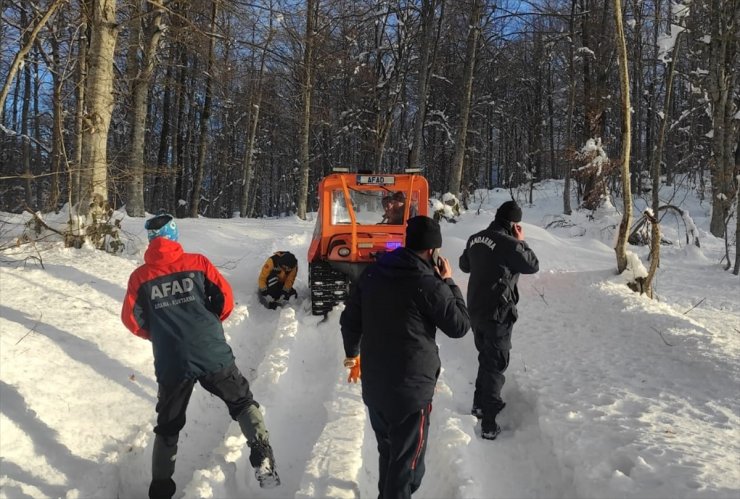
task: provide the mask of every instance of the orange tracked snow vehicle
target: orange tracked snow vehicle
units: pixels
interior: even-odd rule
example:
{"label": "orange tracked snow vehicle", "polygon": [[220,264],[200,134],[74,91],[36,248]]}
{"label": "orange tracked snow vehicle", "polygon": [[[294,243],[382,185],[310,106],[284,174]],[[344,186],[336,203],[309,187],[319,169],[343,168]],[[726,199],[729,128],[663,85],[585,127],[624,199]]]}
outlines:
{"label": "orange tracked snow vehicle", "polygon": [[412,216],[428,214],[428,184],[425,178],[413,171],[402,174],[349,173],[346,168],[342,174],[337,168],[334,173],[329,175],[320,182],[318,190],[319,205],[314,233],[308,252],[309,275],[312,309],[313,315],[324,315],[347,297],[350,283],[356,280],[367,265],[386,252],[394,250],[404,244],[406,220]]}

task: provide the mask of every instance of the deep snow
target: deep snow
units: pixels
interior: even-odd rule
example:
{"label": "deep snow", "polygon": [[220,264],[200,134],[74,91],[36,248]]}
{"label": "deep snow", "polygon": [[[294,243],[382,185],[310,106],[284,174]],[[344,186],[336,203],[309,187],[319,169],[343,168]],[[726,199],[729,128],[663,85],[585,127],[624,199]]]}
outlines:
{"label": "deep snow", "polygon": [[[477,420],[469,415],[477,361],[471,333],[459,341],[438,335],[443,368],[434,402],[426,478],[415,498],[609,498],[740,497],[740,279],[722,269],[723,242],[707,234],[709,207],[688,190],[677,195],[699,229],[702,248],[685,244],[681,222],[667,217],[662,228],[675,245],[663,246],[655,301],[632,293],[615,273],[614,234],[619,215],[609,206],[591,219],[584,213],[561,216],[562,182],[539,184],[533,206],[523,202],[525,237],[540,259],[540,273],[520,278],[520,320],[515,324],[512,356],[503,395],[508,404],[500,419],[505,432],[494,442],[480,440]],[[124,218],[125,254],[114,256],[87,248],[75,251],[47,241],[4,250],[0,260],[0,497],[134,498],[147,496],[156,393],[150,344],[128,333],[118,319],[128,276],[141,261],[146,241],[142,218]],[[357,385],[347,385],[336,309],[324,323],[309,313],[305,258],[314,223],[291,217],[280,219],[178,219],[183,247],[209,256],[233,286],[237,307],[224,326],[238,361],[265,413],[283,485],[275,490],[259,490],[249,467],[243,438],[220,401],[196,387],[181,438],[175,477],[180,498],[377,497],[377,450]],[[263,261],[275,250],[290,250],[299,257],[298,302],[275,312],[263,308],[255,297],[256,279]],[[480,193],[456,224],[443,223],[443,254],[451,260],[455,280],[464,292],[468,278],[456,266],[467,237],[489,224],[498,205],[510,197],[507,190]],[[0,214],[0,234],[6,242],[27,216]],[[630,247],[646,264],[646,247]]]}

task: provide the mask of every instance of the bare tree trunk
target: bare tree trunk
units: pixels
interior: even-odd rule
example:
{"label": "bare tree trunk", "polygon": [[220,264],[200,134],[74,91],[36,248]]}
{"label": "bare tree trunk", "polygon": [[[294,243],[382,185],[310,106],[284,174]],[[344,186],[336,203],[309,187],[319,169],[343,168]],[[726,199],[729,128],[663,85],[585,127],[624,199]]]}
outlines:
{"label": "bare tree trunk", "polygon": [[710,221],[710,232],[717,237],[725,237],[725,223],[730,207],[730,200],[733,188],[733,155],[737,137],[738,126],[735,117],[737,111],[733,96],[736,89],[737,75],[737,58],[740,42],[740,0],[710,0],[712,9],[709,72],[709,93],[712,105],[712,119],[713,125],[712,146],[713,160],[711,164],[712,215]]}
{"label": "bare tree trunk", "polygon": [[60,174],[62,169],[63,151],[64,147],[63,138],[63,113],[62,90],[63,83],[61,61],[61,57],[56,31],[51,37],[52,56],[54,66],[52,72],[53,85],[52,106],[53,111],[52,124],[51,182],[48,206],[48,210],[56,210],[59,202],[60,192]]}
{"label": "bare tree trunk", "polygon": [[[31,100],[31,65],[29,60],[24,66],[23,71],[23,97],[21,115],[22,165],[23,165],[25,190],[25,204],[27,208],[33,209],[32,192],[32,182],[33,174],[31,170],[31,143],[29,133],[29,112]],[[27,21],[25,8],[21,8],[21,22],[25,25]],[[25,41],[25,37],[21,40]]]}
{"label": "bare tree trunk", "polygon": [[676,61],[679,53],[679,45],[681,38],[680,31],[676,38],[666,78],[666,88],[663,107],[663,111],[655,148],[652,155],[651,173],[652,181],[652,216],[647,217],[651,224],[651,236],[650,265],[643,286],[643,290],[651,299],[654,295],[652,284],[660,262],[660,244],[661,238],[658,211],[660,207],[660,196],[659,198],[661,168],[667,123],[669,115]]}
{"label": "bare tree trunk", "polygon": [[421,38],[419,72],[418,81],[417,111],[414,123],[414,136],[409,158],[409,168],[415,169],[419,167],[420,153],[423,142],[423,134],[428,94],[428,82],[430,70],[430,59],[432,44],[432,38],[434,30],[435,13],[437,0],[423,0],[421,14]]}
{"label": "bare tree trunk", "polygon": [[553,72],[552,63],[548,61],[547,84],[547,95],[548,117],[549,148],[550,150],[549,156],[550,164],[550,175],[552,179],[559,178],[559,169],[556,168],[557,162],[556,158],[555,141],[554,107],[554,100],[553,95],[555,91],[553,80]]}
{"label": "bare tree trunk", "polygon": [[630,180],[631,125],[631,114],[629,76],[626,43],[622,18],[622,9],[621,0],[614,0],[614,15],[618,53],[621,96],[622,126],[622,142],[621,175],[623,194],[623,213],[619,228],[617,244],[615,248],[617,263],[617,270],[620,274],[627,268],[627,256],[626,251],[627,241],[632,220],[632,200]]}
{"label": "bare tree trunk", "polygon": [[[34,54],[33,71],[33,106],[34,110],[33,117],[33,125],[34,129],[33,136],[34,147],[33,164],[31,170],[32,173],[40,171],[44,161],[42,153],[42,149],[48,152],[47,148],[43,146],[41,136],[41,113],[39,105],[39,89],[41,85],[41,79],[39,71],[39,50]],[[38,210],[43,209],[44,205],[44,197],[46,193],[44,189],[44,183],[41,181],[36,181],[34,177],[28,180],[35,184],[35,205]]]}
{"label": "bare tree trunk", "polygon": [[172,168],[167,168],[171,163],[169,154],[170,150],[172,88],[174,84],[173,56],[174,48],[171,48],[164,81],[165,89],[162,108],[162,125],[160,133],[156,167],[158,172],[154,179],[153,194],[151,198],[151,204],[154,210],[163,209],[170,206],[171,200],[168,187],[171,183]]}
{"label": "bare tree trunk", "polygon": [[306,220],[308,193],[308,188],[310,168],[309,148],[311,103],[313,80],[312,72],[314,41],[315,36],[314,29],[315,21],[319,0],[306,0],[306,32],[304,42],[303,72],[302,95],[303,109],[300,136],[300,146],[299,161],[300,165],[297,206],[297,217]]}
{"label": "bare tree trunk", "polygon": [[[148,15],[152,17],[147,22],[143,41],[144,45],[141,57],[141,68],[139,65],[140,27],[139,23],[143,20],[134,20],[134,25],[131,30],[131,39],[129,49],[128,62],[129,66],[128,70],[131,77],[131,104],[132,108],[130,153],[128,169],[126,211],[129,216],[143,217],[145,213],[144,197],[145,137],[149,86],[155,63],[155,57],[160,37],[163,30],[161,25],[162,15],[162,8],[154,8],[148,2]],[[139,0],[136,0],[136,6],[133,10],[134,16],[141,15],[141,6]]]}
{"label": "bare tree trunk", "polygon": [[[0,122],[3,122],[4,107],[6,99],[10,89],[11,84],[21,64],[35,42],[36,37],[40,31],[45,25],[54,13],[61,5],[61,4],[69,0],[54,0],[32,29],[30,33],[23,38],[24,43],[20,50],[16,54],[11,64],[4,84],[0,92]],[[23,15],[25,16],[25,10],[22,10]]]}
{"label": "bare tree trunk", "polygon": [[81,197],[81,178],[82,164],[83,134],[85,107],[85,91],[87,79],[88,63],[88,46],[89,42],[88,33],[88,18],[89,14],[87,6],[84,2],[81,10],[78,46],[77,69],[77,79],[75,101],[76,102],[75,119],[74,159],[72,167],[69,170],[70,185],[69,192],[69,199],[70,207],[78,204]]}
{"label": "bare tree trunk", "polygon": [[116,24],[116,0],[91,0],[91,37],[89,49],[89,64],[86,85],[85,117],[81,165],[81,197],[79,203],[80,214],[97,216],[107,207],[108,197],[107,174],[107,138],[114,102],[112,90],[114,74],[113,62],[118,28]]}
{"label": "bare tree trunk", "polygon": [[[574,150],[573,137],[573,118],[575,110],[576,85],[575,74],[575,15],[577,0],[571,0],[571,12],[569,18],[569,31],[570,35],[569,52],[569,64],[568,68],[569,80],[569,88],[568,107],[566,119],[566,149],[570,150]],[[563,197],[563,214],[568,215],[572,214],[571,199],[571,168],[569,162],[566,162]]]}
{"label": "bare tree trunk", "polygon": [[736,207],[736,212],[735,216],[736,220],[735,247],[735,261],[733,271],[734,275],[740,275],[740,142],[738,142],[736,146],[734,162],[735,162],[735,183],[736,191],[735,195]]}
{"label": "bare tree trunk", "polygon": [[471,107],[473,78],[476,61],[476,52],[480,27],[480,21],[482,5],[480,0],[473,0],[469,24],[469,31],[467,40],[465,64],[463,72],[463,90],[461,96],[460,114],[457,132],[457,142],[451,168],[451,176],[448,191],[458,197],[460,196],[461,184],[466,145],[466,138]]}
{"label": "bare tree trunk", "polygon": [[258,126],[262,99],[262,89],[266,57],[267,52],[273,36],[272,17],[272,10],[270,13],[269,30],[260,57],[260,62],[256,85],[250,96],[250,103],[248,111],[250,116],[244,162],[243,186],[240,204],[240,215],[243,218],[248,216],[248,202],[253,179],[253,171],[254,149]]}
{"label": "bare tree trunk", "polygon": [[174,63],[179,64],[179,73],[176,87],[175,104],[175,119],[172,148],[173,162],[172,172],[173,176],[169,186],[169,192],[172,203],[171,208],[177,216],[180,201],[183,197],[182,190],[184,163],[184,149],[183,124],[185,113],[185,104],[186,100],[185,93],[187,77],[187,58],[184,46],[179,44],[176,58]]}
{"label": "bare tree trunk", "polygon": [[200,121],[200,134],[198,150],[198,157],[195,172],[193,188],[191,195],[190,206],[190,217],[197,219],[199,212],[200,199],[205,168],[205,162],[208,145],[209,122],[211,113],[213,76],[212,75],[214,64],[216,39],[215,34],[217,13],[219,0],[213,0],[212,7],[211,25],[210,25],[208,58],[206,74],[206,86],[203,110]]}

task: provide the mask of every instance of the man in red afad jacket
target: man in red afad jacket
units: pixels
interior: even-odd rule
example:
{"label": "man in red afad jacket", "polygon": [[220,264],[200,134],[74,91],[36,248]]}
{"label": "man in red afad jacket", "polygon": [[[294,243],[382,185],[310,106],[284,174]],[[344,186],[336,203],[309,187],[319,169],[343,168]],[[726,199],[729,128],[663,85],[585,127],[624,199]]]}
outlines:
{"label": "man in red afad jacket", "polygon": [[134,334],[152,342],[155,371],[158,384],[157,421],[152,460],[152,479],[149,490],[149,498],[171,498],[177,488],[173,480],[179,432],[184,427],[187,407],[195,382],[225,402],[232,418],[238,422],[251,450],[249,459],[261,487],[270,488],[280,484],[264,420],[247,381],[236,366],[233,353],[225,339],[222,323],[230,314],[234,305],[231,287],[207,258],[199,254],[185,253],[178,241],[178,230],[172,215],[162,214],[148,220],[145,225],[150,243],[144,257],[145,264],[136,269],[130,277],[121,315],[123,323]]}

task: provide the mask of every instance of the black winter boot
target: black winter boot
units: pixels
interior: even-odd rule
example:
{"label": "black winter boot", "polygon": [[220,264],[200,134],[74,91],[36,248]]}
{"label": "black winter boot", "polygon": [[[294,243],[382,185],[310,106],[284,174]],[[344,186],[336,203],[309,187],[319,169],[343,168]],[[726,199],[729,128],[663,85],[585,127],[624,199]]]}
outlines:
{"label": "black winter boot", "polygon": [[178,435],[170,436],[156,435],[153,448],[152,461],[152,480],[149,490],[149,499],[171,499],[175,492],[176,488],[176,484],[171,478],[174,473],[177,449]]}
{"label": "black winter boot", "polygon": [[251,450],[249,459],[250,463],[255,470],[255,477],[258,481],[261,488],[273,488],[280,485],[280,479],[277,473],[272,449],[268,441],[263,439],[256,439],[250,444]]}
{"label": "black winter boot", "polygon": [[501,427],[496,422],[496,416],[505,408],[506,403],[499,399],[496,403],[491,406],[485,408],[481,420],[481,438],[488,440],[495,440],[501,431]]}
{"label": "black winter boot", "polygon": [[501,427],[494,421],[492,424],[485,427],[481,425],[481,438],[488,440],[495,440],[498,435],[499,435],[501,431]]}
{"label": "black winter boot", "polygon": [[150,499],[171,499],[174,494],[176,490],[176,486],[175,482],[171,479],[167,479],[165,480],[153,480],[150,485],[148,494]]}

